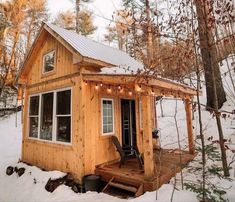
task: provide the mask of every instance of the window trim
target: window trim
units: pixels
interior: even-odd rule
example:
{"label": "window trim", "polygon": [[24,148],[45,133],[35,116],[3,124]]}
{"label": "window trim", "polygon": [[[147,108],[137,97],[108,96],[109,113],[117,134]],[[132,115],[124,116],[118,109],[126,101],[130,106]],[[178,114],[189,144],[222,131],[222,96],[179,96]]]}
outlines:
{"label": "window trim", "polygon": [[[114,109],[114,99],[112,98],[101,98],[101,128],[102,136],[107,136],[116,134],[115,133],[115,124]],[[113,128],[112,132],[106,133],[104,133],[103,128],[103,101],[111,101],[112,103],[112,110],[113,108],[112,112],[113,122],[112,126],[113,124],[112,130]]]}
{"label": "window trim", "polygon": [[[54,144],[60,144],[70,146],[72,146],[73,139],[72,132],[72,125],[73,127],[72,120],[72,88],[70,87],[66,88],[65,88],[54,90],[46,91],[29,95],[28,100],[28,110],[27,125],[27,138],[33,140]],[[71,127],[70,134],[70,142],[66,142],[58,141],[56,140],[57,130],[57,117],[55,116],[56,114],[56,106],[57,92],[66,91],[66,90],[70,90],[71,95],[70,104],[70,117],[71,121],[70,122],[70,129]],[[41,117],[42,113],[41,106],[42,94],[53,93],[53,112],[52,135],[52,140],[48,140],[40,139]],[[35,96],[39,96],[39,115],[38,120],[39,118],[38,129],[38,136],[37,138],[29,136],[29,123],[30,125],[29,121],[30,117],[29,118],[30,102],[30,98]]]}
{"label": "window trim", "polygon": [[[43,54],[42,59],[43,62],[42,67],[42,74],[45,75],[49,74],[55,71],[56,57],[56,52],[53,48],[53,50],[51,50]],[[45,61],[44,63],[45,59],[45,56],[53,52],[54,52],[55,53],[54,60],[54,68],[53,69],[49,71],[45,71]]]}

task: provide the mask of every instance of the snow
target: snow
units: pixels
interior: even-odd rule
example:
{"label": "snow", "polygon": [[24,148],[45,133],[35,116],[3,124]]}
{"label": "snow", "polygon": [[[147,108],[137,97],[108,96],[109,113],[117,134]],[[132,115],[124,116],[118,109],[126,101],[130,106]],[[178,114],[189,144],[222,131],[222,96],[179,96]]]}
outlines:
{"label": "snow", "polygon": [[[127,201],[125,200],[110,196],[103,193],[89,192],[82,194],[73,192],[70,187],[63,185],[59,186],[53,193],[47,192],[44,187],[49,179],[56,179],[66,175],[65,173],[58,171],[45,172],[34,166],[29,166],[23,163],[18,163],[21,153],[21,114],[20,112],[0,120],[0,135],[1,139],[0,144],[0,201],[48,201],[84,202],[87,201],[102,202],[111,201],[116,202]],[[166,148],[178,148],[176,128],[174,118],[176,108],[177,123],[179,131],[180,144],[183,149],[187,149],[187,131],[185,117],[184,103],[180,100],[165,99],[162,101],[163,113],[161,113],[160,103],[157,104],[158,121],[160,132],[160,139],[161,147]],[[162,186],[157,192],[157,201],[162,202],[171,201],[171,195],[173,190],[173,186],[176,178],[176,188],[173,197],[173,202],[180,201],[191,202],[198,201],[196,194],[181,188],[180,173],[168,183]],[[225,119],[221,119],[225,139],[228,139],[227,145],[229,149],[227,151],[228,162],[230,163],[235,154],[231,151],[235,149],[235,118],[233,114]],[[234,162],[229,166],[233,167],[230,171],[230,180],[220,178],[216,176],[211,176],[208,180],[217,185],[226,189],[226,193],[225,198],[229,201],[235,201],[235,164]],[[203,108],[202,114],[203,122],[203,130],[207,144],[211,142],[207,139],[213,135],[213,140],[218,140],[218,134],[215,120],[210,113]],[[184,182],[193,181],[201,180],[201,174],[192,172],[189,168],[196,165],[198,160],[199,162],[201,158],[200,153],[190,165],[183,170],[183,178]],[[231,111],[235,109],[234,105],[235,97],[231,90],[231,82],[228,75],[223,76],[226,91],[229,91],[229,97],[222,110]],[[148,192],[137,198],[127,200],[131,202],[154,202],[156,197],[156,192]],[[7,166],[14,166],[26,168],[25,173],[20,177],[14,172],[10,177],[5,174]],[[197,136],[199,134],[198,117],[197,111],[194,115],[194,131]],[[203,96],[200,101],[205,104],[206,100],[205,95],[205,88],[203,88]],[[221,162],[208,162],[209,165],[221,165]],[[222,68],[222,72],[226,72],[226,64]],[[196,140],[196,146],[200,146],[200,140]],[[235,72],[232,77],[235,78]]]}

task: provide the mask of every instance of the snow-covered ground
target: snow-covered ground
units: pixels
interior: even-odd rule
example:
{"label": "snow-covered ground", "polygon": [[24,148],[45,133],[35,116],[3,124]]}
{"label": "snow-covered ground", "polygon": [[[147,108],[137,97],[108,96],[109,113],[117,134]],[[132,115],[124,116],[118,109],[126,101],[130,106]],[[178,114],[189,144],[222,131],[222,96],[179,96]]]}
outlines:
{"label": "snow-covered ground", "polygon": [[[68,202],[85,201],[101,201],[99,202],[112,201],[116,202],[125,200],[113,197],[102,193],[90,192],[83,194],[76,194],[68,187],[64,185],[60,186],[52,193],[47,192],[44,188],[49,178],[57,178],[62,177],[66,174],[58,171],[45,172],[34,166],[28,166],[22,163],[18,163],[21,153],[21,125],[20,120],[21,113],[19,112],[16,120],[16,113],[4,119],[0,119],[0,201],[64,201]],[[161,112],[160,105],[157,105],[158,117],[158,121],[160,132],[160,139],[161,147],[166,148],[178,148],[176,125],[174,120],[175,110],[177,108],[177,122],[180,138],[180,144],[183,150],[187,148],[187,131],[186,126],[184,105],[181,100],[162,100],[163,113]],[[235,149],[235,115],[231,115],[222,120],[223,130],[225,139],[229,140],[227,144],[228,148],[227,153],[229,163],[235,154],[231,151]],[[223,197],[231,201],[235,201],[235,184],[234,175],[235,163],[231,163],[230,181],[213,176],[209,180],[213,183],[226,189],[227,194]],[[206,139],[206,143],[211,143],[207,139],[213,135],[213,140],[218,140],[218,135],[215,120],[210,113],[203,109],[202,113],[203,123],[203,130]],[[173,201],[185,201],[189,202],[198,201],[195,193],[181,189],[180,174],[176,174],[176,189],[173,197]],[[164,202],[171,201],[171,195],[175,181],[173,178],[170,183],[164,185],[158,190],[157,195],[158,201]],[[224,110],[231,111],[235,109],[235,97],[231,90],[231,82],[227,74],[224,78],[225,89],[230,93],[227,101],[223,108]],[[156,192],[148,192],[143,195],[134,199],[128,199],[132,202],[147,202],[156,201]],[[20,178],[15,172],[10,176],[6,176],[6,169],[8,165],[27,168],[24,174]],[[194,174],[187,167],[183,171],[183,180],[186,182],[201,179],[200,173]],[[199,134],[198,117],[196,112],[194,115],[194,131],[197,136]],[[205,103],[205,91],[204,95],[201,99],[202,103]],[[196,140],[196,146],[200,146],[200,140]],[[192,162],[189,166],[194,167],[197,162]],[[226,72],[226,66],[221,70]],[[200,154],[195,159],[200,160]],[[215,164],[220,165],[220,162],[214,162]],[[235,77],[233,72],[233,79]]]}

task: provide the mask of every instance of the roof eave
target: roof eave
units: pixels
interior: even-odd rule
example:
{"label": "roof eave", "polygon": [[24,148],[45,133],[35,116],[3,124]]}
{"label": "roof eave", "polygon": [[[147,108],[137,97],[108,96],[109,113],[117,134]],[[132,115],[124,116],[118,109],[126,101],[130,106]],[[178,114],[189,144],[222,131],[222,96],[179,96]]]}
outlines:
{"label": "roof eave", "polygon": [[[182,84],[175,83],[161,78],[160,79],[156,78],[151,78],[151,77],[145,82],[144,83],[145,79],[144,79],[133,74],[134,75],[120,74],[107,74],[87,73],[83,73],[82,76],[83,76],[83,80],[89,82],[89,81],[94,82],[100,82],[110,84],[119,85],[142,84],[147,85],[145,86],[160,88],[164,90],[171,91],[176,95],[179,91],[181,94],[185,94],[185,96],[189,96],[192,97],[197,95],[197,90]],[[203,92],[199,91],[199,96],[201,96]]]}

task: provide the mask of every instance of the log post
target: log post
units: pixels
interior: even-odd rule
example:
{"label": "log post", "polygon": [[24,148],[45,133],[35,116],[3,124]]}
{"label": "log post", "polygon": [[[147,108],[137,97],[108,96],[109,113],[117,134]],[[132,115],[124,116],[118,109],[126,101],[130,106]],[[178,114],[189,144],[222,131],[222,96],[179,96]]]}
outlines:
{"label": "log post", "polygon": [[186,114],[187,126],[188,136],[189,152],[190,154],[194,154],[195,150],[194,145],[193,127],[192,126],[192,114],[191,109],[190,98],[186,98],[185,101],[185,108]]}
{"label": "log post", "polygon": [[149,96],[142,96],[142,111],[143,129],[143,142],[144,160],[144,167],[145,179],[149,180],[150,179],[154,176],[154,168],[153,149],[152,132],[152,128],[153,126],[151,113],[153,113],[152,109],[151,108],[151,97]]}

